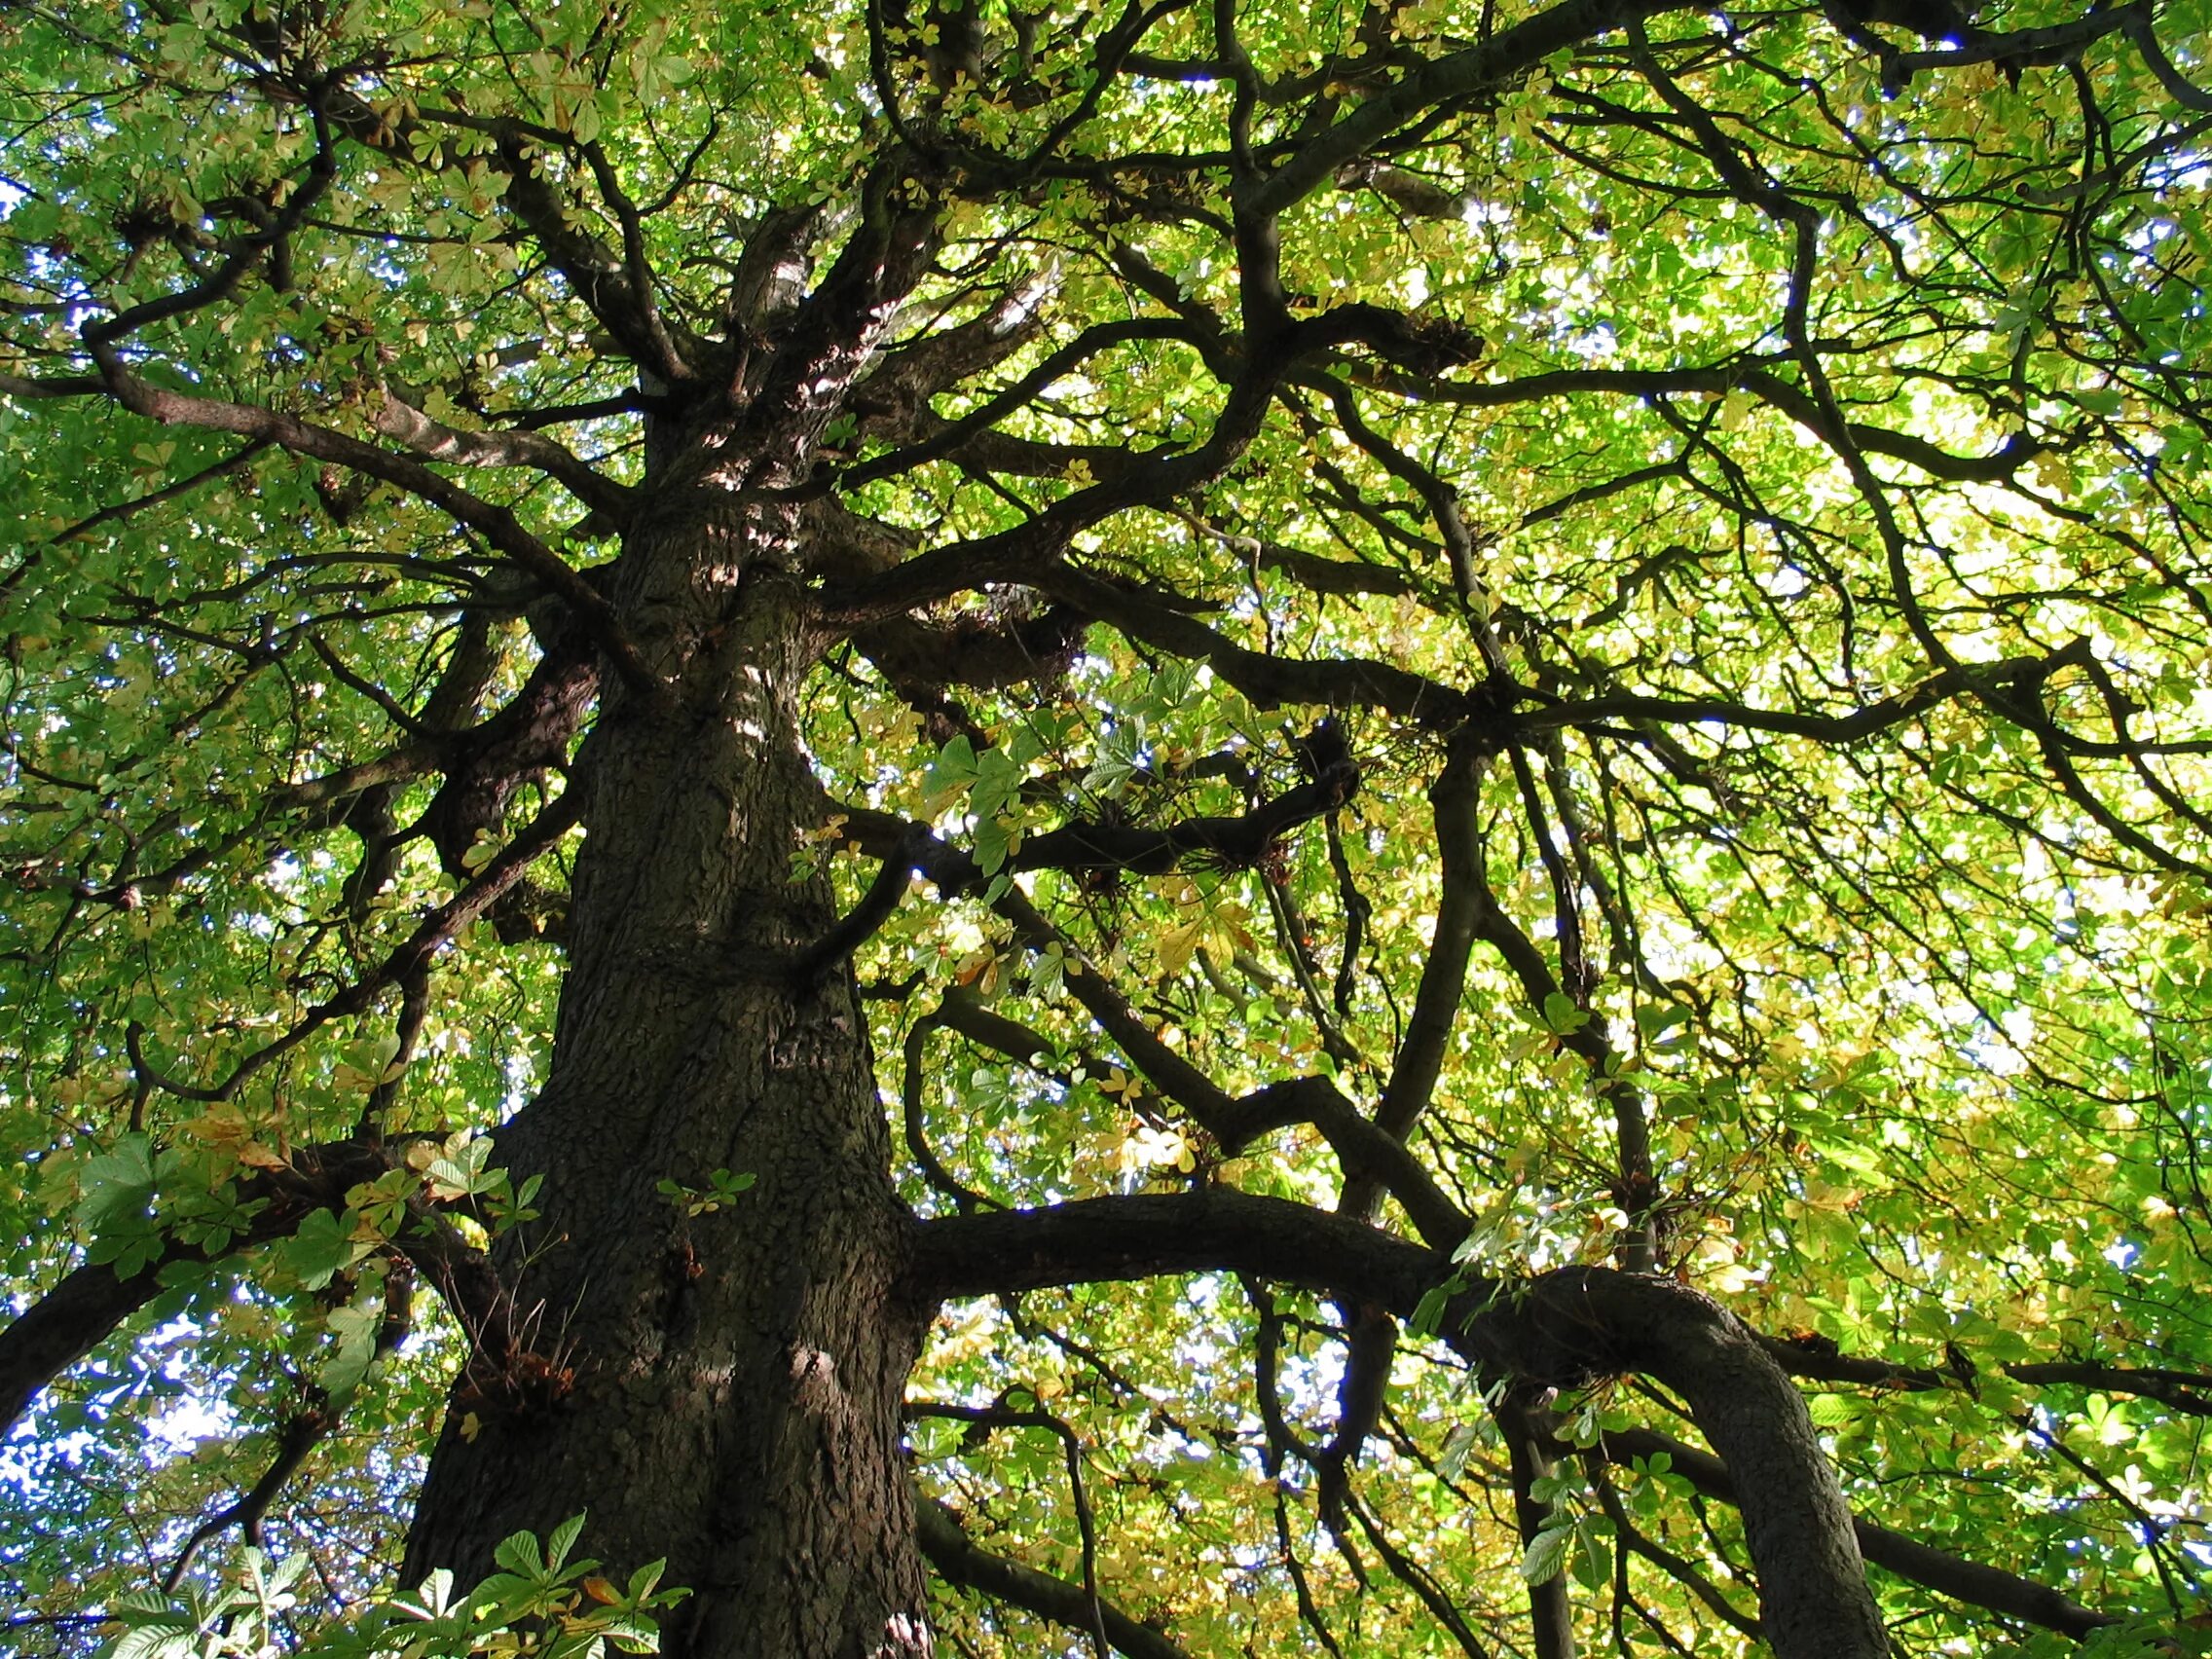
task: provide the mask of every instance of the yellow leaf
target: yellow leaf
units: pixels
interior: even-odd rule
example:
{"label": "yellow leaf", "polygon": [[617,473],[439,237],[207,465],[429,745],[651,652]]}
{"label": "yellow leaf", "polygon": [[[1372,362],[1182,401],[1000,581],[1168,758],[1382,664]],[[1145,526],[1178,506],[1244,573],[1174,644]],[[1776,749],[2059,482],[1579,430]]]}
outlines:
{"label": "yellow leaf", "polygon": [[1160,940],[1158,948],[1161,966],[1169,975],[1179,975],[1188,967],[1206,931],[1205,918],[1201,916],[1188,923],[1171,929]]}
{"label": "yellow leaf", "polygon": [[240,1162],[249,1167],[272,1170],[287,1167],[286,1160],[258,1140],[249,1139],[239,1147],[237,1155]]}

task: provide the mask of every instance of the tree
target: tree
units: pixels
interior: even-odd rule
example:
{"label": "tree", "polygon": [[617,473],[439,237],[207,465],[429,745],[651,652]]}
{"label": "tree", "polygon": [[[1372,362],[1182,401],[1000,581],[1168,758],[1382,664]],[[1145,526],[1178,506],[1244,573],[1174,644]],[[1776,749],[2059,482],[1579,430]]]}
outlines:
{"label": "tree", "polygon": [[2140,1632],[2177,1651],[2207,1558],[2196,1428],[2212,1412],[2199,1138],[2212,1099],[2206,866],[2206,184],[2203,7],[1549,5],[846,5],[143,4],[104,11],[10,0],[4,29],[7,495],[4,1088],[17,1316],[1,1336],[18,1640],[75,1652],[118,1610],[161,1652],[166,1591],[303,1551],[293,1637],[399,1576],[532,1571],[555,1528],[613,1576],[560,1575],[516,1641],[653,1615],[680,1655],[1354,1652],[2036,1652]]}

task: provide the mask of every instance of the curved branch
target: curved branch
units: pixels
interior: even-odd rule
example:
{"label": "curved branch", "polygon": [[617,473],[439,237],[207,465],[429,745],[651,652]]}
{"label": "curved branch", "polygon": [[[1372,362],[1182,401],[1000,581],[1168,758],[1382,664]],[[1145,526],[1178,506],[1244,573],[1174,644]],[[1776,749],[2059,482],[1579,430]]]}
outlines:
{"label": "curved branch", "polygon": [[1641,19],[1690,8],[1684,0],[1565,0],[1467,49],[1433,61],[1363,101],[1353,112],[1301,147],[1257,185],[1240,193],[1247,212],[1278,215],[1332,181],[1340,169],[1360,159],[1400,129],[1522,75],[1547,58]]}
{"label": "curved branch", "polygon": [[[1800,1395],[1751,1332],[1717,1304],[1673,1281],[1595,1269],[1569,1269],[1512,1284],[1473,1281],[1450,1299],[1438,1330],[1453,1346],[1488,1373],[1541,1384],[1580,1386],[1599,1377],[1634,1372],[1651,1376],[1677,1393],[1737,1478],[1746,1534],[1763,1582],[1762,1624],[1779,1659],[1887,1659],[1890,1644],[1866,1582],[1850,1513]],[[1080,1201],[1045,1209],[937,1219],[914,1227],[909,1284],[921,1300],[1189,1272],[1234,1272],[1369,1300],[1406,1318],[1448,1271],[1443,1257],[1352,1221],[1283,1200],[1216,1189],[1157,1198],[1143,1196]]]}
{"label": "curved branch", "polygon": [[[1278,837],[1346,804],[1357,787],[1358,766],[1347,758],[1324,766],[1321,772],[1238,815],[1197,816],[1155,828],[1077,822],[1028,837],[1008,854],[1004,867],[1012,871],[1111,871],[1135,875],[1164,875],[1192,858],[1241,867],[1253,866]],[[986,875],[973,856],[944,842],[923,826],[875,809],[833,804],[829,810],[844,820],[844,838],[864,851],[883,859],[905,857],[943,892],[961,892],[983,884]]]}
{"label": "curved branch", "polygon": [[485,866],[473,883],[424,916],[408,939],[392,949],[379,965],[309,1011],[281,1036],[242,1058],[215,1091],[216,1098],[231,1099],[247,1081],[332,1020],[365,1013],[384,988],[420,973],[448,942],[486,913],[578,819],[581,806],[572,792],[551,802]]}
{"label": "curved branch", "polygon": [[925,1557],[946,1582],[1000,1600],[1073,1632],[1090,1635],[1094,1608],[1109,1643],[1130,1659],[1189,1659],[1184,1649],[1102,1599],[1095,1601],[1084,1588],[983,1550],[970,1541],[953,1510],[926,1493],[915,1493],[917,1539]]}
{"label": "curved branch", "polygon": [[475,532],[571,608],[631,687],[658,704],[670,696],[623,633],[611,607],[582,575],[524,527],[510,510],[481,498],[416,461],[277,411],[158,387],[130,373],[112,347],[93,350],[112,396],[130,412],[164,424],[195,426],[271,442],[294,454],[336,463],[405,490]]}
{"label": "curved branch", "polygon": [[[0,1435],[5,1433],[45,1387],[167,1288],[173,1268],[224,1263],[249,1249],[292,1234],[306,1214],[322,1209],[343,1209],[348,1190],[384,1173],[390,1165],[381,1149],[350,1140],[295,1148],[288,1166],[256,1172],[238,1186],[240,1204],[260,1203],[243,1229],[215,1251],[170,1237],[159,1256],[129,1275],[119,1275],[109,1262],[78,1268],[0,1330]],[[444,1268],[440,1283],[453,1277],[453,1264],[438,1252],[469,1248],[441,1225],[407,1242],[411,1255],[418,1245]]]}
{"label": "curved branch", "polygon": [[1488,705],[1478,696],[1385,662],[1356,658],[1307,660],[1272,656],[1242,646],[1174,608],[1066,566],[1056,566],[1026,578],[1043,591],[1119,629],[1130,638],[1188,660],[1203,662],[1261,710],[1297,703],[1343,708],[1373,707],[1436,726],[1478,716]]}
{"label": "curved branch", "polygon": [[438,423],[387,387],[372,423],[377,431],[428,460],[478,467],[530,467],[552,478],[617,530],[627,525],[637,492],[603,474],[565,446],[532,429],[468,432]]}
{"label": "curved branch", "polygon": [[[1852,1524],[1864,1561],[1931,1590],[1974,1606],[2081,1639],[2120,1620],[2083,1606],[2056,1590],[1996,1567],[1965,1560],[1856,1516]],[[1634,1429],[1605,1434],[1597,1450],[1609,1461],[1622,1464],[1663,1454],[1670,1458],[1669,1473],[1683,1478],[1701,1494],[1735,1505],[1739,1497],[1738,1482],[1726,1463],[1712,1454],[1655,1430]]]}
{"label": "curved branch", "polygon": [[1222,1189],[1196,1189],[1186,1193],[1086,1199],[1044,1208],[932,1219],[914,1226],[905,1281],[910,1295],[923,1303],[1094,1282],[1205,1272],[1243,1273],[1322,1293],[1342,1293],[1377,1303],[1402,1314],[1411,1310],[1442,1269],[1436,1253],[1346,1217],[1331,1215],[1294,1201]]}
{"label": "curved branch", "polygon": [[[204,1252],[172,1239],[163,1255],[129,1276],[117,1275],[111,1263],[99,1263],[78,1268],[0,1331],[0,1433],[13,1426],[37,1394],[165,1289],[164,1271],[181,1262],[199,1266],[212,1259]],[[225,1256],[257,1240],[251,1234],[237,1240]],[[282,1225],[261,1231],[262,1239],[286,1230]]]}
{"label": "curved branch", "polygon": [[[2212,1419],[2212,1374],[2172,1368],[2116,1366],[2087,1360],[2006,1362],[1993,1369],[2014,1382],[2031,1386],[2069,1385],[2152,1399],[2183,1416]],[[1765,1346],[1781,1366],[1792,1376],[1825,1382],[1857,1383],[1876,1388],[1920,1391],[1945,1390],[1961,1386],[1960,1372],[1844,1355],[1823,1339],[1764,1338]]]}

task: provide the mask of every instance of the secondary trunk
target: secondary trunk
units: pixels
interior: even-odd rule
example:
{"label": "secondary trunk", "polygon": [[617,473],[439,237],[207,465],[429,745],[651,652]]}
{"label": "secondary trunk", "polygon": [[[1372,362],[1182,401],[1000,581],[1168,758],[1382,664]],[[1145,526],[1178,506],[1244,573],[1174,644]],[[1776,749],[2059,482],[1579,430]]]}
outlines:
{"label": "secondary trunk", "polygon": [[[893,1298],[903,1229],[863,1016],[846,975],[794,991],[783,965],[834,920],[828,882],[791,876],[818,797],[798,737],[797,698],[816,652],[791,568],[795,527],[784,511],[704,483],[662,489],[653,522],[633,534],[613,602],[632,639],[675,691],[673,709],[634,696],[610,698],[578,761],[586,837],[573,878],[567,977],[548,1085],[496,1143],[516,1178],[543,1174],[542,1220],[500,1242],[498,1257],[515,1297],[510,1332],[485,1333],[433,1456],[409,1543],[408,1574],[450,1566],[470,1583],[501,1536],[589,1511],[583,1548],[621,1570],[658,1557],[694,1597],[668,1621],[666,1650],[702,1659],[825,1659],[929,1651],[900,1425],[901,1389],[919,1344],[919,1317]],[[733,1204],[695,1216],[656,1189],[665,1178],[702,1192],[719,1169],[756,1178]]]}

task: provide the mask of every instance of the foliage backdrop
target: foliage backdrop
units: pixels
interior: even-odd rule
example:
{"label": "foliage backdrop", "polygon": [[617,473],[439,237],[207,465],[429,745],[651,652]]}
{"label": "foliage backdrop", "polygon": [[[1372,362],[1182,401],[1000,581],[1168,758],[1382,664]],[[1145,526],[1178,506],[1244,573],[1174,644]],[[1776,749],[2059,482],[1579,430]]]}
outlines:
{"label": "foliage backdrop", "polygon": [[[82,1651],[88,1620],[238,1523],[308,1561],[298,1629],[387,1584],[414,1491],[474,1338],[397,1239],[434,1213],[452,1249],[558,1247],[486,1136],[544,1083],[564,969],[574,748],[608,683],[643,684],[603,598],[686,365],[771,350],[747,307],[897,209],[933,220],[926,264],[784,488],[806,514],[824,641],[800,715],[821,800],[785,850],[879,923],[854,956],[904,1198],[924,1218],[1202,1187],[1371,1215],[1505,1287],[1575,1263],[1648,1269],[1707,1291],[1775,1343],[1862,1517],[2011,1580],[1978,1599],[1933,1567],[1872,1574],[1899,1651],[1988,1652],[2139,1612],[2173,1637],[2203,1574],[2208,1088],[2206,296],[2204,8],[2009,3],[1970,23],[1946,8],[1175,4],[1097,10],[438,3],[83,7],[0,5],[1,631],[0,1232],[19,1310],[98,1265],[161,1290],[40,1394],[5,1453],[0,1552],[22,1648]],[[1537,1485],[1432,1300],[1403,1334],[1372,1305],[1225,1270],[1036,1288],[946,1305],[907,1383],[910,1440],[948,1651],[1046,1651],[1039,1601],[959,1575],[942,1532],[1080,1588],[1189,1653],[1527,1651],[1531,1577],[1561,1564],[1585,1646],[1729,1653],[1758,1616],[1742,1532],[1668,1389],[1625,1374],[1560,1396],[1566,1475]],[[1307,1076],[1417,1148],[1428,1216],[1310,1115],[1225,1135],[1242,1102]],[[776,1200],[736,1169],[664,1168],[661,1223],[705,1226]]]}

